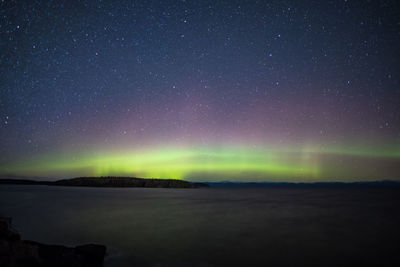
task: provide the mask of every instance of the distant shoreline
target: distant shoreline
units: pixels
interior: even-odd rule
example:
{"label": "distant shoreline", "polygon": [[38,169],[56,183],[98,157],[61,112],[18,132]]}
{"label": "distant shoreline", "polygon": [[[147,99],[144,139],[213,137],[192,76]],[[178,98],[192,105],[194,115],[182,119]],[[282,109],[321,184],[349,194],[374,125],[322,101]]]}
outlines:
{"label": "distant shoreline", "polygon": [[123,187],[160,188],[196,188],[211,187],[248,188],[260,187],[283,188],[340,188],[355,187],[370,188],[375,187],[400,188],[400,182],[391,180],[356,182],[232,182],[228,181],[220,182],[191,182],[183,180],[173,179],[142,178],[130,177],[78,177],[78,178],[55,180],[57,181],[41,181],[29,179],[0,178],[0,184],[27,185],[69,186],[82,187],[115,187],[119,188]]}
{"label": "distant shoreline", "polygon": [[359,187],[363,187],[374,188],[372,187],[400,188],[400,182],[396,181],[385,180],[381,181],[376,181],[344,182],[228,182],[208,182],[207,184],[213,187],[247,188],[258,187],[285,188],[336,188]]}
{"label": "distant shoreline", "polygon": [[77,177],[79,178],[65,179],[54,181],[39,181],[27,179],[0,179],[0,184],[28,185],[37,185],[60,186],[67,186],[90,187],[131,187],[154,188],[194,188],[209,187],[209,185],[202,183],[192,183],[184,180],[170,179],[148,179],[144,178],[124,177]]}

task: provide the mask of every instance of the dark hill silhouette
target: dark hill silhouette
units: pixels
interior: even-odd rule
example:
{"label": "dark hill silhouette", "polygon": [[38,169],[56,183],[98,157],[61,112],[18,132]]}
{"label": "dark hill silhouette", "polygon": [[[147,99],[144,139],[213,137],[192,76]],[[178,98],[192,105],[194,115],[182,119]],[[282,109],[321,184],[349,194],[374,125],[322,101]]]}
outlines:
{"label": "dark hill silhouette", "polygon": [[191,188],[208,187],[208,184],[198,183],[192,183],[187,181],[174,179],[150,179],[127,177],[77,177],[79,178],[65,179],[54,181],[38,181],[23,179],[24,180],[14,179],[0,179],[0,184],[11,184],[34,185],[66,186],[76,186],[99,187],[135,187],[158,188]]}

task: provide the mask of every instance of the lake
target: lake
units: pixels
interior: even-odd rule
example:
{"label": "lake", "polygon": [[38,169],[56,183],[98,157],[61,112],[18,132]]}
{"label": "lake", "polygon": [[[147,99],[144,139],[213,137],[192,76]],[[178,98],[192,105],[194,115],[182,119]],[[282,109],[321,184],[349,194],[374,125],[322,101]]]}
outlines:
{"label": "lake", "polygon": [[107,246],[108,254],[105,260],[105,267],[126,266],[339,266],[400,266],[399,242],[400,238],[400,190],[395,188],[323,188],[291,187],[233,188],[224,187],[193,189],[115,188],[98,188],[9,185],[0,185],[0,215],[13,217],[13,227],[26,239],[47,243],[73,246],[85,243],[99,243]]}

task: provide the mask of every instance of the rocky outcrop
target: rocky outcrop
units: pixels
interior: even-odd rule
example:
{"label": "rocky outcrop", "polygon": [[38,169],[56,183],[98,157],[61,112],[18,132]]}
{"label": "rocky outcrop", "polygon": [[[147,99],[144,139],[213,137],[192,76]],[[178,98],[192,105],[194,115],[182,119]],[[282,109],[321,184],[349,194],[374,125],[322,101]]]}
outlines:
{"label": "rocky outcrop", "polygon": [[35,267],[51,267],[55,266],[62,267],[99,267],[103,266],[103,262],[106,251],[106,247],[102,245],[90,244],[73,247],[69,247],[58,245],[49,245],[27,240],[22,240],[19,234],[11,226],[11,218],[0,218],[0,266],[5,267],[26,267],[30,266]]}

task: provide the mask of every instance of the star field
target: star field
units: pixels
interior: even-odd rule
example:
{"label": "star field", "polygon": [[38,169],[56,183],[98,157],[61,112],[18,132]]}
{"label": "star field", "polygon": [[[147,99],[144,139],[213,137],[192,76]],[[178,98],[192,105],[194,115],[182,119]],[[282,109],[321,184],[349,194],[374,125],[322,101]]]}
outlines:
{"label": "star field", "polygon": [[396,1],[349,1],[13,1],[1,1],[0,10],[0,174],[31,175],[47,177],[67,177],[77,175],[124,175],[144,177],[181,178],[190,180],[281,181],[339,181],[400,179],[400,89],[399,85],[400,7]]}

